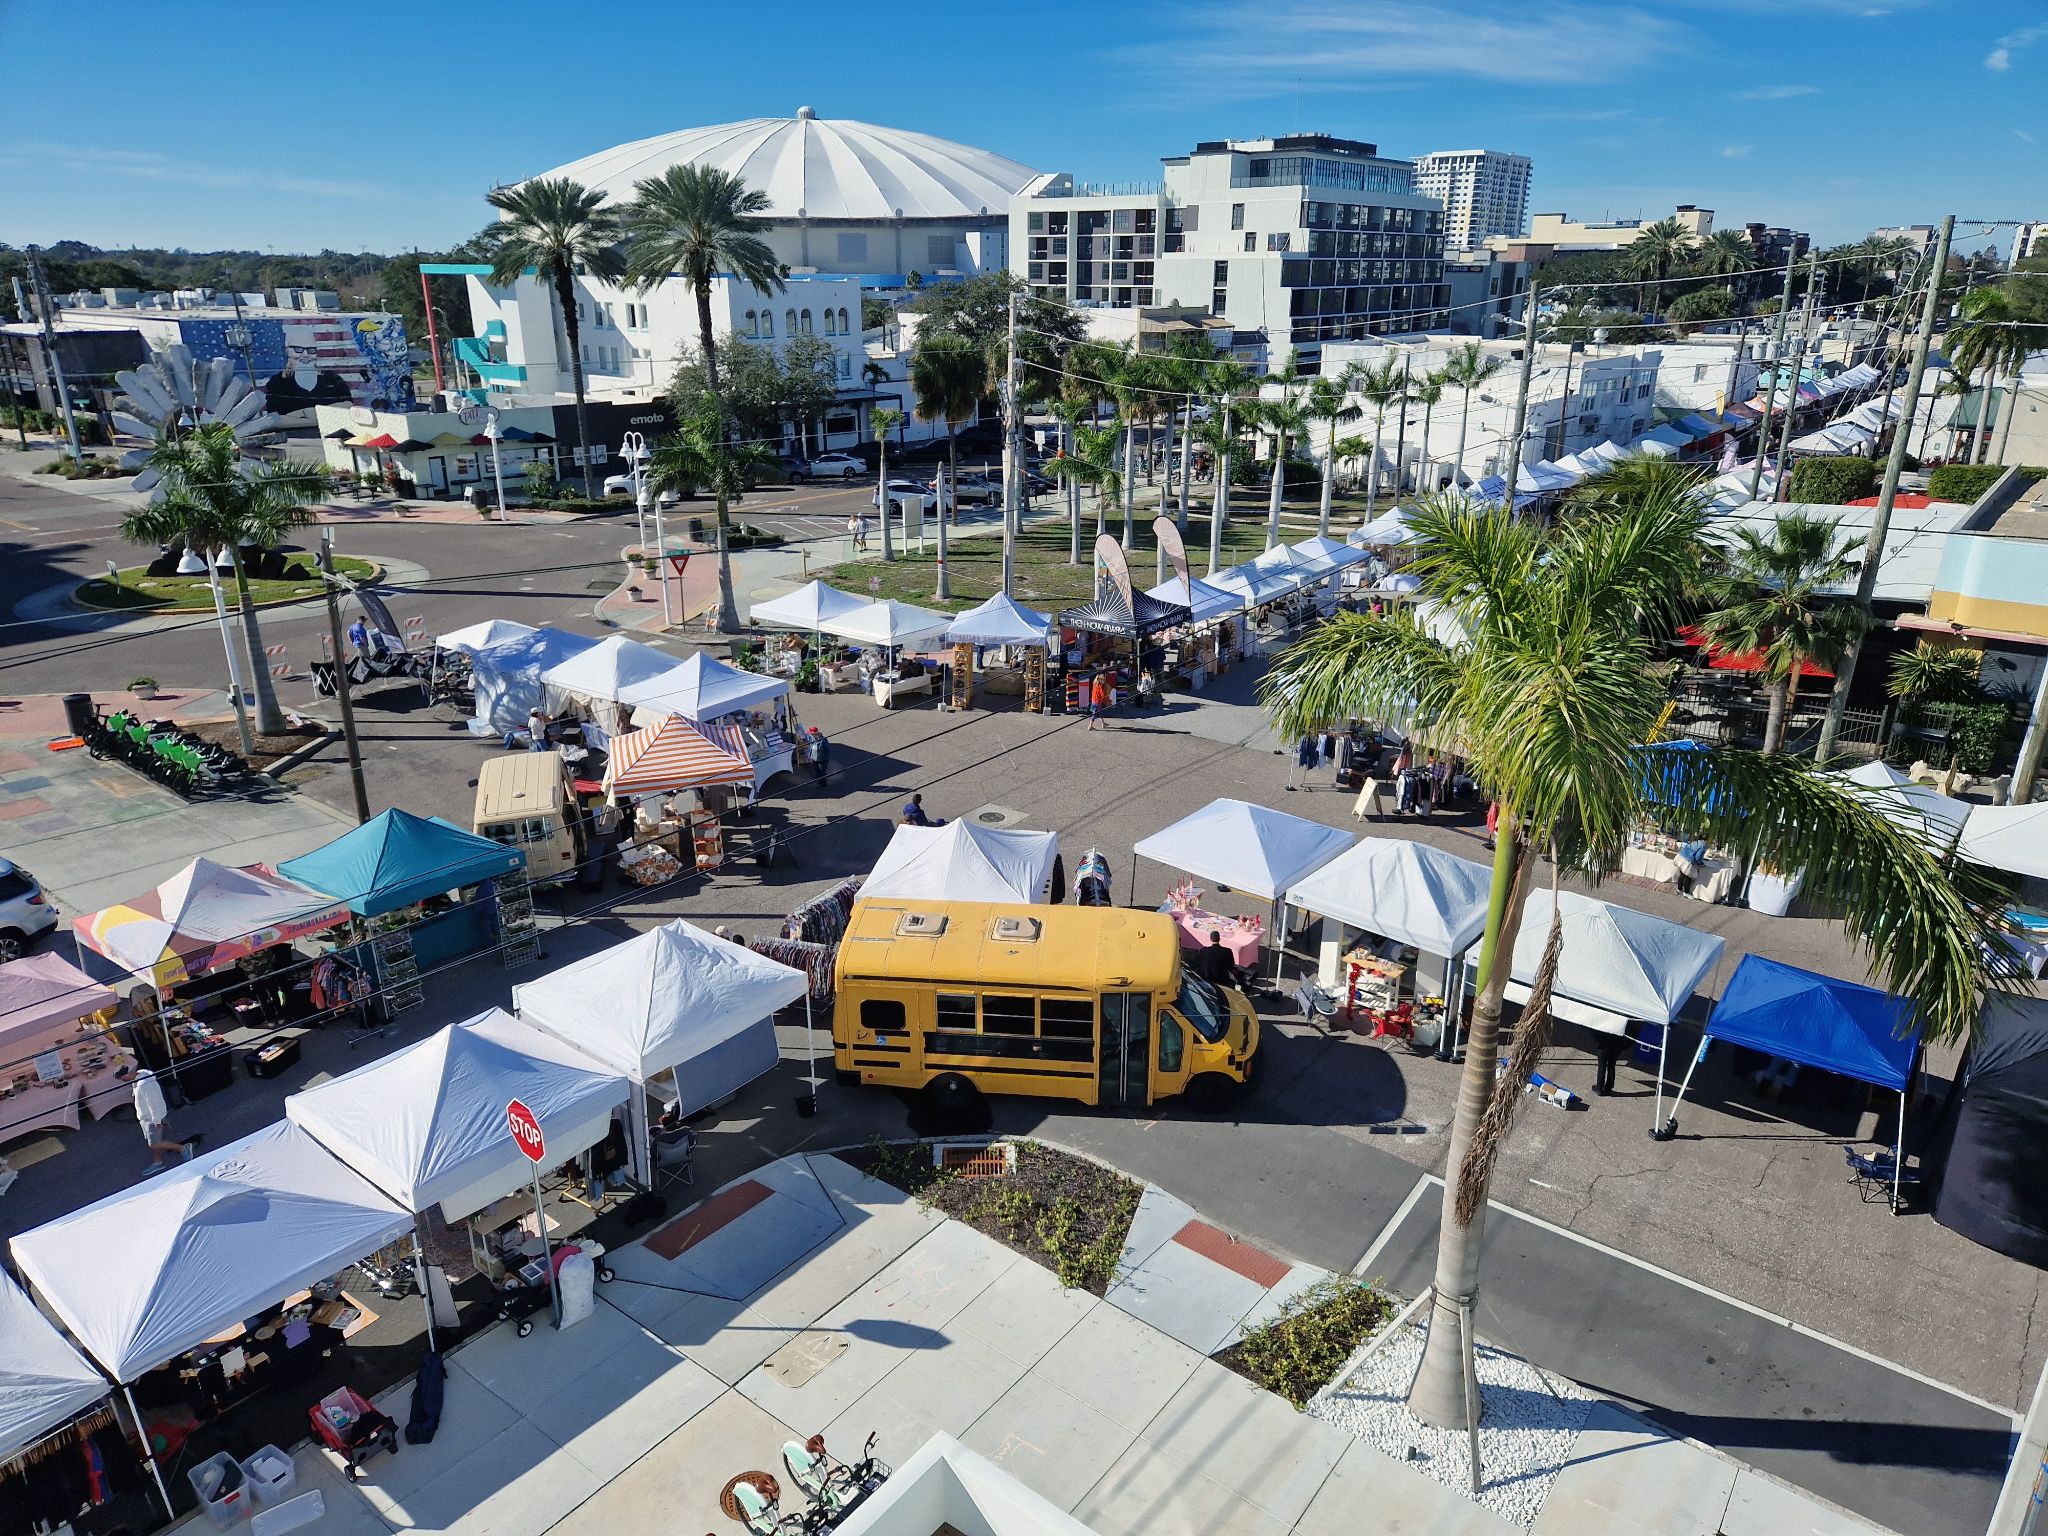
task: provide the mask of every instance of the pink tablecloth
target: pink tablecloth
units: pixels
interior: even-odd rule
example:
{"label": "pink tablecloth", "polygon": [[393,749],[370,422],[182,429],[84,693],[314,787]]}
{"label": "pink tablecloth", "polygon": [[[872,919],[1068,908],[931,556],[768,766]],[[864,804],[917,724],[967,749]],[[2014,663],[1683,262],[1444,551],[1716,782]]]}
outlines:
{"label": "pink tablecloth", "polygon": [[1219,933],[1222,946],[1231,952],[1235,964],[1246,969],[1257,967],[1263,929],[1249,930],[1240,927],[1236,919],[1195,909],[1170,913],[1178,927],[1181,947],[1187,949],[1206,947],[1211,930]]}

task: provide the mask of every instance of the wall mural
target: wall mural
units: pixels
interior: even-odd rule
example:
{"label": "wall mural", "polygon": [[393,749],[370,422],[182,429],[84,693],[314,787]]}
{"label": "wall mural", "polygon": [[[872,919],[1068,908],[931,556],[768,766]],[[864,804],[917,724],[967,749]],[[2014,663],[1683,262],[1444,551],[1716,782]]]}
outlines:
{"label": "wall mural", "polygon": [[[355,405],[374,409],[407,410],[416,408],[410,368],[410,346],[403,320],[396,315],[356,316],[298,313],[283,319],[255,311],[244,317],[248,338],[246,365],[252,366],[256,384],[266,392],[271,410],[288,417],[308,412],[316,405]],[[198,358],[228,357],[241,372],[245,365],[242,348],[229,343],[231,320],[209,319],[184,321],[180,339]]]}

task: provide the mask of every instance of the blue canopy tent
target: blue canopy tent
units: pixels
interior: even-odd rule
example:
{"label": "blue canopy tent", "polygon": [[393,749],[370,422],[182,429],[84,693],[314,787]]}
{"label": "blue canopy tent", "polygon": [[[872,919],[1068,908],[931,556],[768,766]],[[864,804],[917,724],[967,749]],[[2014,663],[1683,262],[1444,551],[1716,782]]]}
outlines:
{"label": "blue canopy tent", "polygon": [[1678,1107],[1710,1045],[1719,1039],[1894,1091],[1899,1095],[1899,1119],[1893,1167],[1892,1206],[1898,1210],[1906,1095],[1921,1035],[1911,1004],[1876,988],[1831,978],[1751,954],[1741,960],[1709,1018],[1699,1048],[1674,1099],[1670,1117],[1652,1135],[1663,1141],[1675,1135]]}
{"label": "blue canopy tent", "polygon": [[[521,852],[473,834],[441,818],[423,818],[394,807],[328,844],[278,867],[287,877],[345,902],[360,917],[370,917],[411,906],[435,895],[484,883],[521,867]],[[423,968],[484,947],[495,933],[495,901],[465,903],[415,924],[412,933],[415,958]]]}
{"label": "blue canopy tent", "polygon": [[1631,749],[1640,766],[1639,787],[1644,799],[1654,804],[1667,806],[1677,804],[1682,777],[1688,768],[1687,758],[1692,754],[1710,752],[1711,748],[1689,737],[1654,743]]}

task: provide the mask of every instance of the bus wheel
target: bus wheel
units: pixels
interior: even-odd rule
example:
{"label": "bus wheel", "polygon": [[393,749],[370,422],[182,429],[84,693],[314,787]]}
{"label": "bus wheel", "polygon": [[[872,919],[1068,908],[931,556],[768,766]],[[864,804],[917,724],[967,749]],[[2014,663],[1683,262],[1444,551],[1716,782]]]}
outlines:
{"label": "bus wheel", "polygon": [[1218,1113],[1230,1108],[1238,1096],[1240,1084],[1222,1073],[1204,1073],[1198,1075],[1190,1082],[1186,1091],[1189,1102],[1198,1111],[1204,1113]]}
{"label": "bus wheel", "polygon": [[959,1115],[971,1111],[981,1100],[980,1091],[965,1077],[956,1073],[947,1073],[936,1077],[924,1087],[923,1094],[936,1112],[948,1115]]}

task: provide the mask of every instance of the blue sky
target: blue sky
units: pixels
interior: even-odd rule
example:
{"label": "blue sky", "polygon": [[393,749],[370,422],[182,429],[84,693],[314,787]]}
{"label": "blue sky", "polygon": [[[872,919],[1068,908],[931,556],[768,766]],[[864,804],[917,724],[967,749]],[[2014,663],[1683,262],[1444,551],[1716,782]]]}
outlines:
{"label": "blue sky", "polygon": [[928,131],[1094,180],[1156,177],[1158,159],[1203,139],[1314,129],[1369,139],[1396,155],[1472,146],[1515,150],[1535,159],[1532,211],[1652,217],[1681,201],[1714,207],[1722,224],[1759,218],[1839,241],[1885,223],[1931,222],[1947,211],[1978,218],[2048,217],[2048,6],[1951,0],[1524,0],[1094,0],[878,7],[852,3],[563,5],[503,0],[488,6],[373,0],[318,13],[187,0],[174,8],[118,0],[90,7],[89,37],[68,0],[0,0],[0,57],[9,61],[10,131],[0,145],[0,240],[277,249],[439,247],[484,222],[483,191],[611,145],[679,128],[816,107],[818,113]]}

